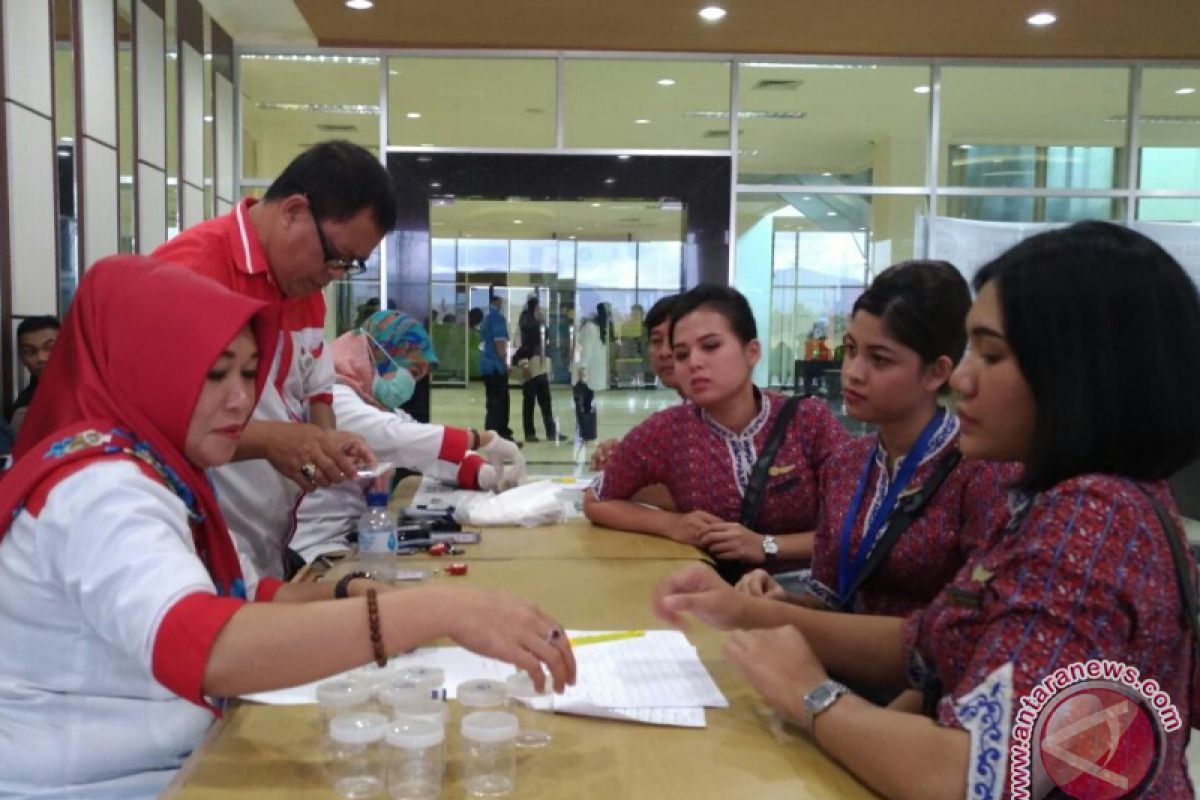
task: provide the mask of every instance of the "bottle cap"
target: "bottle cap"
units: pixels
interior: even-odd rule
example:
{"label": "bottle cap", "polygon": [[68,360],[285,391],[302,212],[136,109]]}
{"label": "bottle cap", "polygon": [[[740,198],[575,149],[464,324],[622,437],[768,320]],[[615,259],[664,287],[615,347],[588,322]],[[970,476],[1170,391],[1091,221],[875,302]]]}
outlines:
{"label": "bottle cap", "polygon": [[384,738],[388,722],[384,715],[372,712],[339,715],[330,722],[330,736],[335,741],[347,744],[368,744],[380,741]]}
{"label": "bottle cap", "polygon": [[332,708],[350,708],[369,702],[371,693],[369,687],[356,681],[341,679],[336,679],[319,684],[316,688],[317,701],[320,706]]}
{"label": "bottle cap", "polygon": [[389,496],[387,492],[379,491],[368,491],[366,498],[368,507],[386,507],[389,500]]}
{"label": "bottle cap", "polygon": [[486,679],[475,679],[458,684],[456,691],[456,697],[459,703],[465,707],[476,708],[483,708],[503,706],[507,697],[506,685],[498,681]]}
{"label": "bottle cap", "polygon": [[385,738],[388,744],[405,749],[423,749],[441,744],[445,738],[443,725],[428,719],[418,718],[402,719],[387,727]]}
{"label": "bottle cap", "polygon": [[512,714],[505,712],[475,712],[466,715],[462,720],[461,731],[463,737],[477,742],[488,743],[497,743],[515,739],[519,729],[517,718]]}

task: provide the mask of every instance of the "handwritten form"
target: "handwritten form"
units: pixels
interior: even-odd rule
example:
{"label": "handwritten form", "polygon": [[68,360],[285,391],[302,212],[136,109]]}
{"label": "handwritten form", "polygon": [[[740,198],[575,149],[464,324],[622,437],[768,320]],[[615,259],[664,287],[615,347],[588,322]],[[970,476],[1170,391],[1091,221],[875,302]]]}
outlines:
{"label": "handwritten form", "polygon": [[[588,644],[576,647],[577,683],[562,695],[555,695],[550,703],[553,710],[564,713],[686,727],[705,727],[704,707],[728,707],[728,703],[699,658],[696,650],[680,631],[650,630],[643,636]],[[397,667],[423,665],[443,668],[448,698],[453,697],[457,684],[475,678],[503,679],[514,672],[512,665],[474,654],[459,647],[423,648],[392,660]],[[315,683],[290,689],[245,696],[249,700],[272,704],[315,703]],[[603,634],[607,631],[567,631],[570,638]]]}

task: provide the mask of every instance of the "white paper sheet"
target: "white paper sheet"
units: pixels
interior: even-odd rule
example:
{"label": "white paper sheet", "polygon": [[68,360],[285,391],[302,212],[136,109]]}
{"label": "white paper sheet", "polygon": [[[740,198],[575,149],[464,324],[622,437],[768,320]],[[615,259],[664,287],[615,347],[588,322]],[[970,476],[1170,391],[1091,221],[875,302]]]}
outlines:
{"label": "white paper sheet", "polygon": [[655,725],[694,728],[706,728],[705,709],[698,708],[605,708],[585,703],[566,701],[556,698],[554,709],[556,713],[620,720]]}

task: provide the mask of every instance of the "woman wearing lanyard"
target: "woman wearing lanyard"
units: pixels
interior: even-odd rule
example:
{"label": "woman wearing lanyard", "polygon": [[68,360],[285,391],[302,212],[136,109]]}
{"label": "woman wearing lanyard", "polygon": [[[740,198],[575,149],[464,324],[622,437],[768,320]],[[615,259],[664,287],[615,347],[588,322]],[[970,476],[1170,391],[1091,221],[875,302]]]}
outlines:
{"label": "woman wearing lanyard", "polygon": [[[723,627],[773,628],[732,634],[724,651],[775,709],[798,720],[820,747],[884,797],[928,800],[1011,797],[1142,798],[1165,800],[1194,797],[1185,752],[1192,706],[1195,620],[1185,611],[1196,576],[1165,479],[1200,455],[1200,300],[1191,279],[1167,252],[1137,233],[1108,223],[1088,222],[1030,237],[976,274],[977,298],[966,321],[971,349],[954,374],[963,456],[1021,463],[1008,527],[979,548],[930,605],[906,618],[832,614],[732,593],[713,573],[692,566],[667,578],[656,592],[656,611],[676,623],[684,610]],[[873,706],[827,678],[830,671],[870,684],[917,688],[886,709]],[[923,693],[932,717],[919,713]]]}
{"label": "woman wearing lanyard", "polygon": [[[670,332],[679,386],[691,401],[656,413],[628,433],[612,453],[603,474],[585,495],[584,511],[593,522],[614,529],[655,534],[705,549],[721,563],[723,574],[736,580],[749,565],[798,566],[810,560],[817,510],[819,468],[849,435],[820,399],[788,399],[755,387],[751,373],[761,354],[754,317],[746,298],[732,288],[703,284],[682,295],[673,310]],[[666,487],[678,511],[644,507],[630,500],[637,492],[656,483]],[[773,440],[778,446],[772,458],[762,458]]]}
{"label": "woman wearing lanyard", "polygon": [[[811,573],[800,581],[805,594],[797,600],[813,606],[901,617],[927,605],[953,577],[973,549],[1007,521],[1006,492],[1016,473],[989,461],[960,462],[958,419],[937,403],[966,347],[965,319],[971,303],[969,288],[960,273],[947,262],[911,261],[884,270],[855,302],[843,344],[842,388],[848,416],[877,427],[877,433],[850,440],[822,466],[820,480],[822,499]],[[783,589],[766,573],[758,569],[744,577],[737,588],[750,594],[783,598]]]}

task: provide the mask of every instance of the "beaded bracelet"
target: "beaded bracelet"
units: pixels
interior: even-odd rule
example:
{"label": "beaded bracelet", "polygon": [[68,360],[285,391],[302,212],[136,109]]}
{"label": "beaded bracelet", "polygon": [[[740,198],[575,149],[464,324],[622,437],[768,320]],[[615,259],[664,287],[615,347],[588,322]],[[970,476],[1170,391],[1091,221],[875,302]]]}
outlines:
{"label": "beaded bracelet", "polygon": [[380,618],[376,589],[371,588],[366,591],[369,628],[370,628],[370,636],[375,662],[378,667],[382,668],[386,666],[388,661],[382,637]]}

